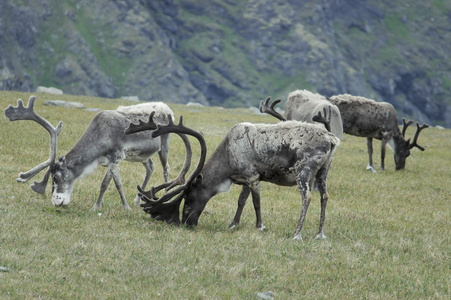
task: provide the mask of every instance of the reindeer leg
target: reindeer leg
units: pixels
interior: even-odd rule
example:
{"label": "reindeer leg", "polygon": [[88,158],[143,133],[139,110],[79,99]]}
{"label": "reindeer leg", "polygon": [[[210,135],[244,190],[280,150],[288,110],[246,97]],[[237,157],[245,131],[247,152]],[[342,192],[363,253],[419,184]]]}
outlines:
{"label": "reindeer leg", "polygon": [[373,156],[373,150],[372,139],[373,138],[369,137],[367,139],[367,147],[368,151],[369,161],[368,165],[366,169],[368,171],[376,172],[373,165],[372,154]]}
{"label": "reindeer leg", "polygon": [[[146,188],[147,184],[155,170],[155,167],[151,159],[150,158],[143,162],[142,163],[146,170],[146,173],[145,178],[141,187],[142,191],[143,190]],[[140,206],[141,200],[141,198],[137,195],[134,200],[135,207],[136,206]]]}
{"label": "reindeer leg", "polygon": [[102,207],[102,203],[104,194],[107,189],[110,182],[113,177],[113,174],[111,169],[111,165],[110,164],[107,168],[107,171],[103,180],[101,184],[100,192],[97,200],[93,207],[92,206],[91,210],[100,210]]}
{"label": "reindeer leg", "polygon": [[309,206],[311,201],[310,180],[311,175],[310,171],[307,171],[308,167],[302,170],[298,171],[297,180],[298,188],[300,191],[302,199],[302,207],[300,216],[299,220],[293,239],[296,240],[302,240],[301,232]]}
{"label": "reindeer leg", "polygon": [[122,183],[119,175],[118,168],[118,163],[114,163],[113,165],[112,163],[112,169],[113,179],[115,183],[117,189],[121,198],[122,205],[125,211],[126,210],[131,210],[131,209],[126,200],[125,195],[123,189]]}
{"label": "reindeer leg", "polygon": [[315,239],[322,240],[326,239],[326,237],[323,232],[323,228],[325,220],[326,214],[326,208],[329,197],[329,195],[327,191],[327,186],[326,181],[328,169],[320,169],[317,174],[316,176],[316,180],[321,197],[321,206],[320,221],[318,233],[315,237]]}
{"label": "reindeer leg", "polygon": [[255,213],[256,213],[256,228],[262,231],[266,229],[262,222],[261,216],[260,197],[260,186],[258,180],[250,185]]}
{"label": "reindeer leg", "polygon": [[229,229],[232,229],[240,224],[240,218],[244,207],[248,197],[250,193],[250,189],[248,185],[243,185],[242,190],[239,196],[238,203],[238,207],[234,218],[232,222],[229,226]]}
{"label": "reindeer leg", "polygon": [[381,171],[384,171],[385,169],[384,163],[386,150],[386,145],[388,141],[388,140],[383,138],[381,141]]}

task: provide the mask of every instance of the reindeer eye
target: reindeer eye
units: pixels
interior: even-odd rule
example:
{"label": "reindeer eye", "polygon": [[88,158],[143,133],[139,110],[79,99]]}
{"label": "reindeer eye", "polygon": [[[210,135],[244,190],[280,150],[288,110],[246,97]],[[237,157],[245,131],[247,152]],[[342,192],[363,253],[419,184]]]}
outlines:
{"label": "reindeer eye", "polygon": [[55,183],[57,183],[61,181],[61,173],[59,172],[55,172],[57,173],[53,174],[52,178]]}

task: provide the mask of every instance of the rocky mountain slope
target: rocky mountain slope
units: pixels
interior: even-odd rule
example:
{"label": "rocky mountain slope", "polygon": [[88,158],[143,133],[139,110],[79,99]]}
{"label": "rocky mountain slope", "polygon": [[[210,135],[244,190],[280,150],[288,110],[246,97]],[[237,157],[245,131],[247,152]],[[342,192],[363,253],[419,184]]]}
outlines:
{"label": "rocky mountain slope", "polygon": [[0,89],[34,91],[37,86],[54,86],[68,93],[107,97],[138,96],[142,100],[157,100],[180,103],[195,102],[226,107],[253,106],[267,96],[285,98],[293,89],[307,89],[329,96],[344,92],[393,103],[400,115],[424,122],[451,127],[451,2],[444,0],[419,1],[331,0],[277,1],[257,0],[113,0],[2,0],[0,4]]}

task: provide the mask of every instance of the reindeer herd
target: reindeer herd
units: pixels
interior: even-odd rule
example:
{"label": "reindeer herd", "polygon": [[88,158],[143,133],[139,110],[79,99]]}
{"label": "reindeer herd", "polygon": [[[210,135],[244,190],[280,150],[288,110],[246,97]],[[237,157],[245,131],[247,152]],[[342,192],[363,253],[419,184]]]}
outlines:
{"label": "reindeer herd", "polygon": [[[327,98],[302,89],[289,93],[284,115],[277,112],[274,107],[282,100],[271,101],[269,97],[260,103],[260,111],[271,115],[282,121],[275,124],[239,123],[232,127],[207,161],[206,143],[201,133],[183,125],[182,115],[177,126],[174,122],[174,114],[166,104],[159,102],[151,102],[128,106],[121,106],[115,110],[102,111],[97,114],[81,137],[67,154],[56,159],[58,140],[62,127],[62,121],[55,127],[34,111],[35,96],[30,96],[27,107],[20,98],[16,107],[8,106],[4,113],[10,121],[23,120],[34,121],[46,129],[50,136],[50,158],[27,172],[20,173],[16,181],[24,183],[43,170],[47,169],[42,181],[31,184],[32,191],[44,194],[50,176],[52,180],[52,203],[56,206],[67,206],[70,202],[76,180],[91,174],[101,165],[108,169],[101,184],[99,195],[92,209],[97,210],[102,208],[103,196],[109,184],[113,180],[121,198],[123,209],[131,209],[126,200],[118,170],[119,163],[123,160],[142,163],[146,171],[143,183],[139,188],[134,202],[153,218],[171,223],[195,226],[207,203],[216,194],[228,191],[233,183],[242,186],[235,216],[228,228],[233,228],[240,224],[240,218],[247,199],[251,195],[256,217],[256,227],[261,230],[266,229],[261,219],[260,200],[260,182],[264,181],[283,186],[298,186],[303,205],[293,239],[302,240],[301,231],[312,197],[312,187],[315,180],[320,196],[321,210],[317,239],[325,239],[323,229],[329,195],[327,191],[327,176],[333,159],[344,133],[367,138],[369,161],[367,170],[375,171],[372,159],[372,138],[381,140],[381,170],[384,170],[385,147],[388,143],[394,154],[396,170],[403,170],[412,147],[426,150],[417,144],[419,133],[429,125],[418,125],[412,142],[405,138],[406,128],[414,122],[403,119],[403,130],[399,130],[397,113],[391,104],[345,94]],[[177,177],[169,182],[168,153],[170,134],[177,134],[183,140],[186,150],[185,162]],[[165,183],[145,190],[155,168],[151,157],[158,152],[163,169]],[[198,164],[186,180],[185,178],[191,166],[192,152],[190,141],[187,136],[193,136],[199,143],[201,152]],[[180,221],[180,205],[184,202]],[[157,196],[161,190],[163,195]]]}

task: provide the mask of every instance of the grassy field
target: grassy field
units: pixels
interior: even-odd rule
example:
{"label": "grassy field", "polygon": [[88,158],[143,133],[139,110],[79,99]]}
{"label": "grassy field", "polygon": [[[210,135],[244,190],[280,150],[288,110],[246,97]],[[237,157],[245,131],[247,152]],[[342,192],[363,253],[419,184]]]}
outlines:
{"label": "grassy field", "polygon": [[[302,242],[291,240],[301,210],[300,197],[296,187],[282,187],[262,183],[262,219],[268,230],[261,232],[255,229],[255,216],[251,202],[244,208],[241,227],[232,231],[227,228],[234,215],[240,188],[235,185],[229,193],[219,194],[210,201],[196,228],[190,229],[169,225],[152,219],[139,208],[133,207],[132,211],[123,211],[118,194],[112,183],[106,193],[103,209],[100,213],[89,210],[96,200],[105,169],[101,168],[91,176],[78,181],[72,195],[72,203],[66,208],[54,208],[51,203],[49,186],[45,195],[36,194],[25,184],[14,182],[19,172],[28,170],[48,158],[48,133],[35,123],[22,121],[10,122],[3,114],[0,119],[0,265],[10,271],[0,273],[0,299],[11,299],[257,299],[257,293],[271,291],[276,299],[449,299],[451,279],[450,240],[451,160],[451,130],[425,129],[418,141],[427,151],[413,150],[407,161],[406,170],[395,172],[391,151],[386,160],[386,172],[366,172],[367,157],[365,140],[346,135],[337,152],[328,179],[330,197],[325,227],[326,241],[314,240],[319,220],[319,195],[316,191],[304,225]],[[59,155],[64,155],[82,134],[95,114],[84,110],[44,106],[44,101],[55,99],[80,102],[91,108],[114,109],[119,105],[130,104],[123,101],[68,95],[58,96],[38,94],[34,110],[56,125],[62,119],[64,123],[59,139]],[[210,155],[230,127],[241,121],[274,123],[275,118],[256,114],[247,109],[227,109],[171,105],[176,115],[183,115],[186,125],[204,133]],[[144,174],[143,165],[124,162],[119,167],[128,202],[132,206],[137,184],[141,184]],[[175,177],[183,162],[185,150],[180,139],[175,135],[171,141],[171,177]],[[0,108],[2,112],[10,104],[16,105],[18,97],[28,101],[29,93],[0,92]],[[157,170],[150,183],[158,184],[163,181],[160,162],[156,159]],[[379,165],[379,153],[377,148],[375,162]],[[407,133],[410,137],[414,132],[413,126]],[[41,180],[43,173],[35,177]]]}

